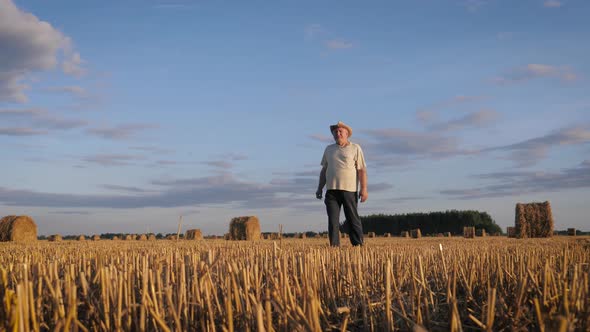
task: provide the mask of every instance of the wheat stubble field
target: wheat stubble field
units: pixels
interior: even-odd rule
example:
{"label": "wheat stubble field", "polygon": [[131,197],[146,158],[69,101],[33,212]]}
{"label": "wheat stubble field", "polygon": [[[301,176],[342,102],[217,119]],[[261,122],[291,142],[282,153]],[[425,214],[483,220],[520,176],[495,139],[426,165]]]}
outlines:
{"label": "wheat stubble field", "polygon": [[354,331],[429,330],[433,331],[494,330],[586,331],[590,329],[590,292],[589,283],[590,245],[587,237],[557,237],[546,239],[509,239],[504,237],[407,239],[406,238],[368,238],[364,248],[353,248],[347,245],[337,249],[327,247],[327,239],[302,239],[264,240],[256,242],[213,240],[194,241],[180,240],[136,241],[54,242],[38,241],[32,244],[0,243],[0,331],[248,331]]}

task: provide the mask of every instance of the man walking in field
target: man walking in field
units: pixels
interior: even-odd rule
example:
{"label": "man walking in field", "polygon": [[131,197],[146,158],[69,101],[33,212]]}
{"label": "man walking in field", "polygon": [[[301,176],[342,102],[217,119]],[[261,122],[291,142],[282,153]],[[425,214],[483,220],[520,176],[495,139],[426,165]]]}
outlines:
{"label": "man walking in field", "polygon": [[363,233],[361,221],[357,209],[358,196],[363,203],[368,199],[366,166],[363,153],[360,145],[353,143],[348,140],[352,133],[351,127],[339,121],[338,123],[329,127],[336,143],[326,146],[321,163],[322,167],[319,178],[318,188],[316,192],[316,199],[322,199],[323,189],[326,185],[325,203],[328,216],[328,232],[331,246],[340,246],[339,226],[340,210],[343,205],[346,219],[349,224],[349,237],[353,246],[363,245]]}

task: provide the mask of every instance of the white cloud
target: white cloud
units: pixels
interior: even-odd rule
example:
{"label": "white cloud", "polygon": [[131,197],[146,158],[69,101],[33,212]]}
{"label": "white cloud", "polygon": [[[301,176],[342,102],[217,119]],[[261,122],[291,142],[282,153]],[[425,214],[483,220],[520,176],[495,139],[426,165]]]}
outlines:
{"label": "white cloud", "polygon": [[87,133],[101,137],[107,139],[119,140],[128,139],[140,131],[157,127],[156,125],[144,124],[129,124],[125,125],[121,125],[113,127],[91,128],[86,131]]}
{"label": "white cloud", "polygon": [[417,120],[421,123],[430,123],[436,119],[437,117],[437,113],[433,111],[423,110],[422,111],[418,111],[416,112],[416,116]]}
{"label": "white cloud", "polygon": [[537,137],[513,144],[486,149],[482,151],[507,151],[511,153],[509,159],[513,160],[520,167],[527,167],[533,165],[546,156],[549,149],[558,146],[590,144],[590,125],[582,126],[582,125],[573,127],[563,128],[542,136]]}
{"label": "white cloud", "polygon": [[307,136],[313,140],[326,143],[333,143],[334,141],[333,137],[325,135],[317,134]]}
{"label": "white cloud", "polygon": [[555,66],[544,64],[527,64],[527,65],[510,69],[503,75],[494,79],[493,81],[499,84],[506,84],[531,80],[537,78],[550,77],[559,79],[562,81],[571,82],[577,80],[578,76],[569,66]]}
{"label": "white cloud", "polygon": [[321,35],[325,33],[325,29],[319,24],[310,24],[305,27],[305,39],[309,40],[314,39]]}
{"label": "white cloud", "polygon": [[16,127],[20,125],[24,122],[28,126],[30,125],[36,128],[31,128],[32,132],[40,132],[45,133],[45,131],[39,131],[38,128],[47,129],[57,129],[64,130],[82,127],[88,125],[87,121],[79,119],[67,119],[55,114],[52,114],[43,109],[29,108],[31,109],[8,109],[0,110],[0,118],[4,118],[3,123],[9,123]]}
{"label": "white cloud", "polygon": [[562,6],[562,3],[560,1],[554,0],[548,0],[544,2],[544,7],[549,8],[558,8]]}
{"label": "white cloud", "polygon": [[364,144],[366,153],[368,159],[374,159],[378,156],[383,157],[393,157],[398,156],[413,157],[442,158],[469,153],[471,152],[464,150],[459,147],[459,141],[457,138],[443,135],[435,132],[431,133],[417,132],[393,128],[389,129],[377,129],[364,131],[374,140]]}
{"label": "white cloud", "polygon": [[30,73],[54,69],[61,61],[63,69],[66,74],[79,75],[85,70],[80,66],[83,62],[78,53],[74,52],[71,40],[47,22],[40,20],[32,14],[22,11],[10,0],[0,0],[0,45],[2,45],[2,59],[0,63],[0,101],[17,102],[27,102],[25,91],[30,87],[24,82]]}
{"label": "white cloud", "polygon": [[573,167],[554,172],[521,171],[503,172],[498,172],[474,175],[474,177],[479,179],[492,181],[492,183],[487,185],[480,185],[476,188],[456,189],[449,189],[440,191],[441,194],[459,199],[473,199],[491,197],[499,197],[519,195],[530,193],[542,193],[582,188],[590,188],[590,161],[586,160],[581,163]]}
{"label": "white cloud", "polygon": [[513,33],[511,32],[499,32],[496,36],[498,40],[508,40],[512,39],[513,35]]}
{"label": "white cloud", "polygon": [[444,122],[431,125],[430,129],[434,130],[445,131],[460,130],[469,127],[481,127],[489,125],[497,119],[498,115],[497,111],[486,109],[481,110],[467,114],[459,118]]}
{"label": "white cloud", "polygon": [[456,95],[456,96],[436,103],[429,106],[419,108],[417,111],[417,117],[420,118],[419,113],[423,112],[425,116],[429,112],[438,111],[442,109],[446,109],[469,103],[473,103],[485,100],[489,97],[483,96]]}
{"label": "white cloud", "polygon": [[47,131],[44,131],[33,128],[18,127],[15,127],[11,128],[0,128],[0,136],[30,136],[43,135],[47,134]]}
{"label": "white cloud", "polygon": [[131,165],[135,162],[145,160],[145,157],[136,155],[122,154],[97,154],[85,157],[82,160],[89,163],[93,163],[98,164],[104,166],[120,166]]}
{"label": "white cloud", "polygon": [[71,95],[75,97],[84,98],[89,96],[87,90],[79,86],[61,86],[59,87],[50,87],[45,89],[50,92],[66,93]]}
{"label": "white cloud", "polygon": [[70,55],[70,57],[64,60],[62,65],[62,69],[64,73],[74,76],[79,77],[85,74],[86,70],[82,66],[85,61],[82,60],[79,53],[75,52]]}
{"label": "white cloud", "polygon": [[325,42],[326,47],[333,50],[346,49],[352,48],[353,46],[352,42],[347,41],[342,39],[332,39]]}
{"label": "white cloud", "polygon": [[484,5],[486,4],[486,1],[484,0],[464,0],[462,3],[463,6],[469,10],[469,11],[474,12],[478,10]]}

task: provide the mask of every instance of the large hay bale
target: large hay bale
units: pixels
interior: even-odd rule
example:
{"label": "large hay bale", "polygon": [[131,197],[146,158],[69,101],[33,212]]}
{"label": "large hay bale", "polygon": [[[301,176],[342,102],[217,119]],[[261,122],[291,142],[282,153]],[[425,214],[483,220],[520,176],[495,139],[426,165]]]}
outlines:
{"label": "large hay bale", "polygon": [[128,235],[125,235],[124,239],[128,241],[131,241],[136,239],[135,235],[130,234],[126,234]]}
{"label": "large hay bale", "polygon": [[256,216],[242,216],[233,218],[230,223],[229,233],[232,240],[240,240],[255,241],[261,239],[261,233],[259,221]]}
{"label": "large hay bale", "polygon": [[551,237],[553,234],[553,229],[554,225],[551,207],[549,201],[546,201],[541,203],[537,202],[529,203],[525,204],[517,203],[515,210],[515,218],[516,236],[519,238],[534,238]]}
{"label": "large hay bale", "polygon": [[576,228],[568,228],[567,231],[567,235],[570,236],[576,236]]}
{"label": "large hay bale", "polygon": [[400,237],[407,238],[411,237],[410,236],[409,232],[407,231],[402,231],[400,235]]}
{"label": "large hay bale", "polygon": [[444,235],[446,237],[452,237],[452,236],[451,232],[445,232]]}
{"label": "large hay bale", "polygon": [[79,241],[85,241],[86,239],[84,235],[80,235],[76,237],[76,240]]}
{"label": "large hay bale", "polygon": [[367,236],[370,238],[375,238],[376,236],[375,232],[368,232]]}
{"label": "large hay bale", "polygon": [[55,235],[51,235],[48,237],[48,241],[53,242],[59,242],[63,240],[62,236],[59,234],[53,234]]}
{"label": "large hay bale", "polygon": [[475,238],[475,233],[476,235],[475,228],[476,227],[471,226],[467,226],[463,228],[463,234],[464,238]]}
{"label": "large hay bale", "polygon": [[101,235],[93,235],[92,239],[93,241],[97,241],[101,239],[100,236]]}
{"label": "large hay bale", "polygon": [[201,240],[204,238],[200,229],[190,229],[186,231],[185,235],[185,239],[190,240]]}
{"label": "large hay bale", "polygon": [[112,239],[113,240],[119,240],[121,239],[117,236],[113,236]]}
{"label": "large hay bale", "polygon": [[137,235],[136,239],[140,241],[147,241],[148,238],[146,234],[139,234],[141,235]]}
{"label": "large hay bale", "polygon": [[148,238],[149,241],[155,241],[157,238],[155,234],[149,234],[147,238]]}
{"label": "large hay bale", "polygon": [[485,237],[487,236],[487,234],[485,230],[486,229],[477,229],[476,232],[476,236]]}
{"label": "large hay bale", "polygon": [[10,215],[11,216],[6,216],[0,219],[0,241],[28,242],[37,241],[37,227],[35,223],[31,217],[24,215],[20,216]]}
{"label": "large hay bale", "polygon": [[387,238],[391,237],[391,233],[384,233],[384,235],[383,236]]}
{"label": "large hay bale", "polygon": [[165,239],[170,240],[175,240],[177,239],[177,235],[175,234],[170,234],[166,236]]}
{"label": "large hay bale", "polygon": [[410,233],[412,238],[420,238],[422,237],[421,230],[419,229],[412,229]]}

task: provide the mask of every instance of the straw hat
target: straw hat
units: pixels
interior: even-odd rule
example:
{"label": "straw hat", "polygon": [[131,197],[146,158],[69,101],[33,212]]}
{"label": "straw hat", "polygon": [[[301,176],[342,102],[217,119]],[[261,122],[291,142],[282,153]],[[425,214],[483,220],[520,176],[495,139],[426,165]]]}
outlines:
{"label": "straw hat", "polygon": [[330,126],[330,130],[332,133],[338,128],[343,128],[347,129],[348,133],[349,133],[348,137],[351,137],[352,135],[352,128],[349,126],[340,121],[337,124],[333,125]]}

